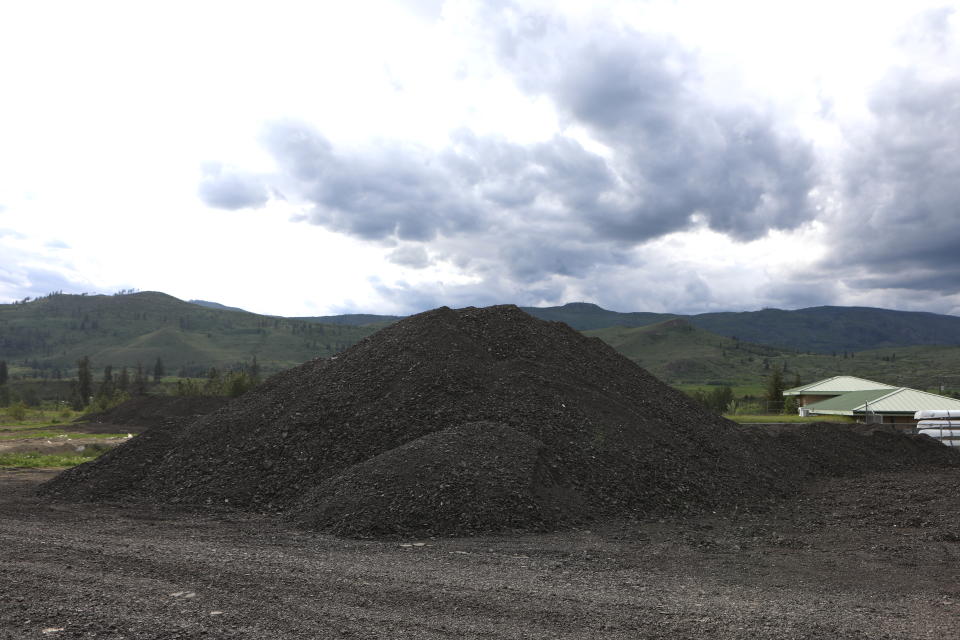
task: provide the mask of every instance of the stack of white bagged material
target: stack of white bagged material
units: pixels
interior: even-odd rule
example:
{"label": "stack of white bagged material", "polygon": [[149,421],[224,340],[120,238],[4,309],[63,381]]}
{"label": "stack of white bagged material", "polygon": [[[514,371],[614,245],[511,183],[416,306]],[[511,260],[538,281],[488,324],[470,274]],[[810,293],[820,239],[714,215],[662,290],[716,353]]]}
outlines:
{"label": "stack of white bagged material", "polygon": [[936,439],[947,446],[960,447],[960,410],[920,410],[915,413],[914,418],[918,420],[917,427],[920,434],[927,435]]}

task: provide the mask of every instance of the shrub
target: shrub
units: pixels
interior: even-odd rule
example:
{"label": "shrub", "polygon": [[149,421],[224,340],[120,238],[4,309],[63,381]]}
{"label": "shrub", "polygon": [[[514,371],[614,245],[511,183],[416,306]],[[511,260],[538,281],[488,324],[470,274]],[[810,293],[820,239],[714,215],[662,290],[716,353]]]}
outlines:
{"label": "shrub", "polygon": [[86,408],[86,413],[96,413],[106,411],[124,402],[130,398],[129,394],[116,389],[110,395],[102,394],[98,394]]}
{"label": "shrub", "polygon": [[12,404],[7,408],[6,413],[11,420],[20,421],[25,420],[27,413],[27,406],[23,401],[19,401]]}

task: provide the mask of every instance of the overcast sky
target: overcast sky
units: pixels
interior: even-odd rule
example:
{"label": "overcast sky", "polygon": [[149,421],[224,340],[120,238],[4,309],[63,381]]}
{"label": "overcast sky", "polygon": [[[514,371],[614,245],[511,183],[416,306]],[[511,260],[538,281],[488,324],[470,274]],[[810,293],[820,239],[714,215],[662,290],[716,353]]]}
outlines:
{"label": "overcast sky", "polygon": [[433,307],[507,303],[546,305],[588,300],[612,309],[687,313],[830,304],[873,306],[960,314],[960,9],[957,2],[762,1],[486,2],[428,0],[332,2],[32,2],[0,3],[0,303],[55,291],[108,293],[131,288],[211,300],[261,313],[305,315],[352,312],[409,313]]}

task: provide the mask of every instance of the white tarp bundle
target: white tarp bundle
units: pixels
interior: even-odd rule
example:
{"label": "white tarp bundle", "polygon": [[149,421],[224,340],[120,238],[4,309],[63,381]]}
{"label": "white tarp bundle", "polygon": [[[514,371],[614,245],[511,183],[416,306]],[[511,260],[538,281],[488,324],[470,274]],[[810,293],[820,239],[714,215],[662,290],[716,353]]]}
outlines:
{"label": "white tarp bundle", "polygon": [[[944,444],[948,446],[960,447],[960,415],[958,415],[956,420],[944,419],[922,419],[917,423],[918,433],[932,437],[939,440]],[[952,413],[949,411],[918,411],[916,415],[918,416],[923,413]],[[959,414],[960,412],[953,411],[954,414]],[[942,416],[942,418],[948,418],[951,416]]]}
{"label": "white tarp bundle", "polygon": [[918,420],[939,419],[950,419],[952,418],[960,420],[960,410],[952,409],[954,410],[919,410],[914,415],[914,419]]}

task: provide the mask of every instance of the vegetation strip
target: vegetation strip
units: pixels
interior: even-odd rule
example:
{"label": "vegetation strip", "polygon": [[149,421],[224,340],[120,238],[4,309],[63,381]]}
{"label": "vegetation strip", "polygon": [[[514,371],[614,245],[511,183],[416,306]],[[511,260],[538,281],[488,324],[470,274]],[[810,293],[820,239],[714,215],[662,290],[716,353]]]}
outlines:
{"label": "vegetation strip", "polygon": [[93,460],[103,453],[102,451],[86,451],[73,454],[44,454],[36,452],[16,453],[0,453],[0,468],[69,468]]}
{"label": "vegetation strip", "polygon": [[62,438],[71,440],[78,439],[98,439],[125,438],[131,434],[125,433],[112,433],[104,434],[78,433],[74,432],[68,433],[60,431],[40,431],[36,432],[21,432],[13,434],[6,434],[0,433],[0,441],[5,440],[40,439],[51,439]]}

